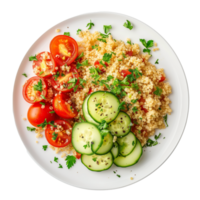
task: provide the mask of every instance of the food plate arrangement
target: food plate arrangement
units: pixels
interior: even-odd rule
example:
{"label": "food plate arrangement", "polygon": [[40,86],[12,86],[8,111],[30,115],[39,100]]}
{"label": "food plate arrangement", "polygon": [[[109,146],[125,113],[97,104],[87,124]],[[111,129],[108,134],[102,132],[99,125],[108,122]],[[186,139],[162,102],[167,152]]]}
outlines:
{"label": "food plate arrangement", "polygon": [[[75,16],[67,18],[57,23],[46,30],[39,36],[31,44],[21,60],[14,77],[12,88],[11,104],[13,121],[17,133],[28,156],[36,166],[49,176],[55,180],[71,187],[88,190],[113,190],[127,187],[139,183],[154,173],[165,164],[167,160],[173,155],[174,149],[178,147],[183,137],[188,121],[190,109],[190,97],[188,84],[182,64],[176,52],[168,41],[159,32],[149,25],[141,20],[134,17],[123,14],[107,11],[99,11],[95,12],[85,13]],[[96,164],[95,169],[91,169],[90,164],[93,160],[89,158],[89,151],[82,156],[81,160],[77,159],[75,165],[69,169],[66,165],[66,161],[56,154],[49,147],[44,150],[43,146],[49,145],[45,136],[39,139],[37,144],[34,132],[26,131],[30,124],[28,120],[23,120],[23,118],[27,118],[27,114],[30,104],[25,102],[22,93],[22,87],[27,79],[21,74],[25,74],[30,78],[34,76],[32,64],[29,60],[29,57],[41,52],[50,52],[50,41],[58,35],[64,34],[64,32],[69,32],[71,37],[79,43],[82,39],[77,36],[77,29],[87,30],[86,24],[93,23],[90,32],[95,34],[95,31],[101,32],[105,34],[104,25],[112,25],[110,32],[114,40],[127,42],[128,37],[131,42],[139,45],[140,50],[144,49],[144,44],[141,39],[148,41],[152,40],[158,44],[159,50],[154,52],[152,46],[147,47],[143,52],[148,54],[150,50],[152,55],[149,59],[149,63],[156,63],[156,69],[163,68],[168,81],[172,87],[172,92],[169,96],[172,103],[170,105],[172,112],[167,121],[168,127],[165,129],[156,129],[155,135],[157,136],[156,145],[147,145],[147,147],[142,147],[139,141],[132,132],[127,131],[125,135],[121,135],[132,141],[132,146],[130,145],[128,150],[121,151],[121,158],[119,157],[114,164],[107,162],[108,170],[102,171]],[[96,123],[100,123],[106,118],[99,118],[95,113],[95,102],[92,106],[94,99],[90,98],[95,95],[97,99],[102,95],[97,91],[92,91],[91,96],[83,103],[88,104],[84,108],[89,112],[84,114],[84,118],[88,121],[91,116]],[[73,126],[72,133],[72,145],[77,132],[73,133],[78,128],[82,129],[87,126],[95,129],[96,125],[88,122],[78,122]],[[128,156],[131,152],[137,151],[140,158],[137,163],[124,164],[124,156]],[[103,151],[109,154],[107,158],[115,155],[116,150],[114,149],[110,152],[110,147],[105,151],[95,146],[94,152],[98,155],[98,151]],[[119,109],[117,114],[106,121],[109,125],[121,112],[122,116],[124,111]],[[80,153],[87,147],[80,148],[75,141],[76,151]],[[109,129],[111,133],[109,137],[116,136],[112,131],[112,125]],[[119,136],[117,143],[119,145],[124,145]],[[129,21],[133,27],[131,29],[127,28]],[[109,92],[109,98],[112,98],[113,93]],[[116,103],[112,100],[114,106],[121,103]],[[156,139],[152,135],[152,141]],[[102,172],[94,172],[90,170],[100,171]],[[38,103],[43,101],[39,98]],[[112,57],[116,56],[114,51]],[[60,32],[55,31],[60,28]],[[131,157],[131,162],[135,159]],[[43,122],[34,122],[40,124]],[[117,148],[115,145],[111,148]],[[106,65],[106,62],[101,65]]]}

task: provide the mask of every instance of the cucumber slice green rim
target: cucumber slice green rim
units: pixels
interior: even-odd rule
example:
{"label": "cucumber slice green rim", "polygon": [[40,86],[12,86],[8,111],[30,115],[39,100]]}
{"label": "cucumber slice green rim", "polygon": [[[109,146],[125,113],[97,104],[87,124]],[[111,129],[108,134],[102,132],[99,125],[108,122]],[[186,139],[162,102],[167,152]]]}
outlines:
{"label": "cucumber slice green rim", "polygon": [[95,154],[98,155],[102,155],[106,154],[110,151],[113,146],[113,136],[109,133],[103,138],[103,142],[101,146],[96,152]]}
{"label": "cucumber slice green rim", "polygon": [[108,128],[111,132],[112,135],[119,137],[127,135],[130,132],[131,128],[131,120],[129,116],[129,115],[124,112],[120,112],[116,118],[115,119],[115,120],[110,123]]}
{"label": "cucumber slice green rim", "polygon": [[89,170],[98,172],[103,171],[108,169],[112,166],[113,162],[112,154],[110,152],[104,155],[94,155],[96,154],[90,155],[82,155],[81,157],[81,161]]}
{"label": "cucumber slice green rim", "polygon": [[115,159],[119,154],[119,146],[117,142],[116,142],[112,144],[114,145],[113,146],[111,150],[111,154],[113,155],[113,159]]}
{"label": "cucumber slice green rim", "polygon": [[72,130],[72,144],[74,148],[78,153],[82,154],[91,155],[99,149],[103,142],[102,137],[100,131],[95,125],[88,122],[81,122],[75,124]]}
{"label": "cucumber slice green rim", "polygon": [[87,102],[88,111],[89,115],[93,118],[93,120],[100,124],[102,120],[104,120],[108,123],[112,122],[117,116],[119,112],[118,108],[120,104],[120,102],[118,98],[113,94],[111,92],[103,91],[96,91],[98,92],[93,92],[89,97],[88,101]]}
{"label": "cucumber slice green rim", "polygon": [[92,123],[96,125],[99,125],[99,123],[98,123],[92,119],[93,118],[89,115],[87,106],[87,102],[89,98],[90,94],[88,97],[86,97],[83,103],[82,108],[84,117],[86,121]]}
{"label": "cucumber slice green rim", "polygon": [[131,166],[137,163],[142,155],[143,151],[143,149],[139,140],[137,140],[137,144],[134,150],[129,155],[125,157],[121,156],[118,156],[118,157],[114,159],[114,164],[119,167],[123,167],[123,168]]}
{"label": "cucumber slice green rim", "polygon": [[125,136],[117,139],[117,141],[119,145],[119,153],[123,156],[127,156],[133,151],[136,146],[137,142],[137,139],[135,135],[131,132],[130,132]]}

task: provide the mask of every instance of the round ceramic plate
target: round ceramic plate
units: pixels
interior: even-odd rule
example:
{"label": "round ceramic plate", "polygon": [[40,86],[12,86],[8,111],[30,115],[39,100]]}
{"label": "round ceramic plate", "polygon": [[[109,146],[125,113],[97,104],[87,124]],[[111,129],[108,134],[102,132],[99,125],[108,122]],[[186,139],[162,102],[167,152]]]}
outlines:
{"label": "round ceramic plate", "polygon": [[[31,47],[27,52],[22,61],[17,74],[14,87],[13,100],[14,117],[19,134],[28,151],[34,160],[47,172],[54,177],[63,182],[77,187],[89,189],[112,189],[126,186],[137,182],[150,174],[158,168],[171,154],[177,145],[183,133],[186,124],[189,107],[189,93],[186,78],[182,67],[176,55],[168,43],[154,30],[142,22],[132,17],[116,13],[106,12],[99,12],[81,15],[68,19],[56,25],[43,34]],[[65,161],[56,154],[53,150],[49,148],[45,151],[42,149],[42,145],[48,144],[45,137],[39,139],[38,145],[36,142],[35,133],[26,131],[26,126],[30,126],[29,121],[23,121],[22,118],[26,116],[30,104],[25,102],[22,96],[22,86],[27,78],[23,77],[21,73],[27,73],[29,78],[34,75],[32,71],[32,62],[28,61],[29,56],[34,55],[39,52],[45,51],[49,51],[49,44],[52,38],[59,34],[63,34],[65,32],[70,32],[71,36],[77,40],[80,40],[76,34],[78,29],[86,30],[86,25],[91,19],[95,26],[91,28],[91,32],[98,31],[103,32],[103,25],[112,25],[111,33],[115,39],[126,41],[127,38],[130,38],[132,42],[140,44],[141,50],[143,47],[140,42],[139,39],[153,40],[158,43],[159,51],[152,52],[153,57],[149,59],[151,63],[155,63],[156,59],[159,59],[159,64],[155,66],[158,68],[164,68],[167,78],[172,88],[173,93],[169,96],[172,102],[171,107],[173,111],[171,115],[167,117],[169,126],[164,130],[157,130],[155,134],[162,133],[162,137],[158,140],[159,145],[152,147],[144,148],[146,149],[138,163],[136,165],[126,168],[120,168],[113,165],[109,170],[101,172],[95,172],[89,171],[78,159],[74,166],[70,169],[67,169]],[[126,20],[129,20],[134,26],[133,30],[126,29],[123,25]],[[63,165],[63,169],[58,169],[58,163],[54,162],[50,163],[50,161],[53,161],[54,156],[59,157],[59,163]],[[119,179],[114,172],[115,169],[121,177]],[[57,28],[61,29],[61,33],[54,32]],[[130,177],[134,177],[134,180],[130,180]]]}

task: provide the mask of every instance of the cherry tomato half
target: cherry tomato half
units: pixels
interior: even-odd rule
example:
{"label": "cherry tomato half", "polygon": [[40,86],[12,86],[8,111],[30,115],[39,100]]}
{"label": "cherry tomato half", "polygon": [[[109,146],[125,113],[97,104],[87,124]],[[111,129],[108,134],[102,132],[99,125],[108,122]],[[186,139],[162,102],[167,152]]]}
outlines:
{"label": "cherry tomato half", "polygon": [[74,106],[71,101],[68,95],[64,93],[60,93],[62,94],[56,94],[58,95],[54,97],[53,102],[53,106],[54,110],[58,116],[62,117],[66,119],[70,119],[76,117],[78,114],[77,110],[74,107]]}
{"label": "cherry tomato half", "polygon": [[132,74],[130,71],[126,70],[121,70],[121,72],[120,72],[123,77],[127,77],[125,76]]}
{"label": "cherry tomato half", "polygon": [[50,43],[50,51],[57,65],[61,66],[65,64],[69,65],[75,60],[78,55],[78,45],[76,41],[72,38],[68,36],[64,35],[59,35],[55,37],[54,37]]}
{"label": "cherry tomato half", "polygon": [[165,77],[162,75],[160,80],[158,81],[161,82],[165,81]]}
{"label": "cherry tomato half", "polygon": [[145,102],[145,99],[142,98],[138,101],[142,104],[140,104],[141,110],[142,110],[146,113],[149,111],[145,108],[143,106]]}
{"label": "cherry tomato half", "polygon": [[71,141],[71,134],[72,128],[68,121],[62,120],[56,120],[55,119],[54,124],[57,127],[50,126],[52,125],[47,125],[47,127],[45,131],[45,136],[49,144],[55,147],[64,147],[68,145]]}
{"label": "cherry tomato half", "polygon": [[47,94],[47,86],[46,81],[42,78],[40,78],[36,76],[33,77],[27,80],[28,81],[24,84],[22,92],[24,99],[29,103],[33,104],[38,102],[43,101]]}
{"label": "cherry tomato half", "polygon": [[79,159],[81,158],[81,154],[77,152],[75,152],[75,156],[78,160]]}
{"label": "cherry tomato half", "polygon": [[[78,71],[76,69],[75,65],[70,65],[72,66],[67,66],[67,69],[69,70],[59,70],[56,75],[52,77],[52,86],[53,86],[55,90],[63,92],[69,92],[73,91],[74,87],[79,83],[78,77],[79,77]],[[65,69],[66,69],[64,65],[63,67]]]}
{"label": "cherry tomato half", "polygon": [[47,78],[52,76],[52,74],[55,70],[55,63],[50,53],[48,52],[42,52],[38,54],[37,53],[36,59],[37,57],[37,61],[33,61],[33,65],[32,63],[34,73],[38,76],[40,77]]}
{"label": "cherry tomato half", "polygon": [[126,54],[130,56],[133,56],[133,51],[127,51]]}
{"label": "cherry tomato half", "polygon": [[32,105],[31,105],[28,111],[27,116],[28,119],[30,123],[34,126],[36,126],[44,122],[46,118],[46,120],[47,122],[52,121],[54,121],[56,117],[56,114],[54,113],[50,113],[52,110],[52,105],[48,103],[45,103],[45,105],[39,104],[41,103],[37,103]]}

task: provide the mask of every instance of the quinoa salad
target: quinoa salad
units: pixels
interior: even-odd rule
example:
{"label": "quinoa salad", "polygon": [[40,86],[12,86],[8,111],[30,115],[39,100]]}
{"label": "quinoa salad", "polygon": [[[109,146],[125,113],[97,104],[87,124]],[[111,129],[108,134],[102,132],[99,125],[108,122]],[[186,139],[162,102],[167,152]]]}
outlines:
{"label": "quinoa salad", "polygon": [[[167,118],[171,113],[169,94],[170,96],[172,89],[162,68],[157,69],[156,66],[160,63],[158,58],[154,64],[150,62],[154,52],[159,50],[158,45],[154,40],[147,41],[138,37],[138,44],[125,37],[126,42],[113,38],[112,33],[112,25],[104,25],[102,32],[95,31],[93,34],[89,31],[96,26],[91,20],[87,25],[87,30],[77,29],[77,35],[83,40],[77,41],[70,36],[70,32],[55,36],[50,42],[50,52],[45,51],[29,57],[35,76],[29,77],[23,86],[22,94],[25,100],[31,104],[27,114],[28,120],[32,126],[27,127],[27,131],[35,131],[38,144],[39,138],[45,137],[48,144],[43,146],[44,151],[50,148],[58,155],[66,160],[66,164],[69,170],[75,164],[77,159],[80,159],[84,166],[93,171],[103,171],[108,169],[114,164],[119,167],[128,167],[137,163],[142,155],[144,146],[154,146],[158,144],[157,140],[160,136],[155,135],[156,129],[164,129],[168,126]],[[127,20],[123,26],[131,30],[135,27]],[[57,162],[58,158],[54,156],[54,161]],[[149,139],[153,135],[155,140]],[[60,29],[55,29],[58,34]],[[59,163],[59,168],[64,167]],[[22,74],[27,77],[26,73]],[[138,45],[142,45],[142,49]]]}

